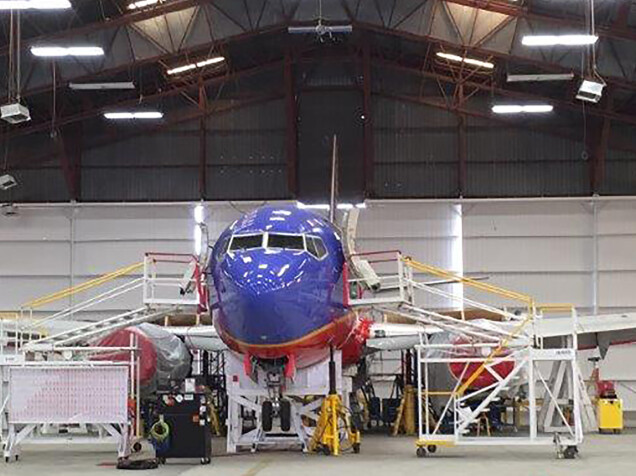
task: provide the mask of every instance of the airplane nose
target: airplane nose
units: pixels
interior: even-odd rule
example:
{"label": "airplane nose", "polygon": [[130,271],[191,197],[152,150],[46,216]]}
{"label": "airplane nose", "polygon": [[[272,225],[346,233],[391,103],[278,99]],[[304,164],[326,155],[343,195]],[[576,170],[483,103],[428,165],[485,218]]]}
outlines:
{"label": "airplane nose", "polygon": [[260,298],[275,291],[287,289],[293,282],[300,282],[304,274],[304,261],[299,254],[281,253],[276,254],[270,253],[266,255],[263,251],[249,253],[241,253],[227,259],[225,270],[227,277],[236,290],[246,298]]}
{"label": "airplane nose", "polygon": [[305,327],[311,326],[312,314],[317,308],[317,298],[320,293],[316,293],[317,285],[315,273],[309,271],[306,254],[286,251],[272,253],[270,250],[254,250],[228,256],[222,266],[224,289],[222,304],[226,320],[224,324],[235,337],[249,344],[275,344],[293,340],[306,333]]}

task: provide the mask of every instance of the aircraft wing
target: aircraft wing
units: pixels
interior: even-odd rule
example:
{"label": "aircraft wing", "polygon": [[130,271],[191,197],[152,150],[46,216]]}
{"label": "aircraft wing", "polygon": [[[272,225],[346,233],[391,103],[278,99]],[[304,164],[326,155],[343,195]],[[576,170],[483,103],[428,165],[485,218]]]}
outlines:
{"label": "aircraft wing", "polygon": [[[623,343],[636,342],[636,313],[620,313],[618,314],[607,314],[578,316],[577,332],[579,339],[579,349],[589,349],[598,346],[603,356],[609,346]],[[548,317],[541,320],[537,324],[536,334],[551,342],[572,332],[572,318]]]}
{"label": "aircraft wing", "polygon": [[227,346],[221,340],[214,326],[208,325],[192,326],[185,327],[167,326],[163,328],[173,334],[182,338],[188,348],[209,351],[218,351],[227,350]]}
{"label": "aircraft wing", "polygon": [[373,322],[370,327],[369,339],[366,342],[366,347],[372,351],[395,350],[402,350],[411,349],[416,345],[422,343],[425,334],[431,334],[441,332],[440,328],[415,324],[378,323]]}

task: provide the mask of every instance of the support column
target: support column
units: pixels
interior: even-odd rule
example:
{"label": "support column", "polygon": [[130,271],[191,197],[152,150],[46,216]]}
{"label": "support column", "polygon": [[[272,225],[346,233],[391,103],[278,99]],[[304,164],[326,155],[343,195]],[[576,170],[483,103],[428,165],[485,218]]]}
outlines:
{"label": "support column", "polygon": [[[55,131],[55,142],[59,151],[58,155],[59,161],[67,186],[70,199],[75,201],[79,201],[81,197],[81,169],[83,142],[82,129],[81,123],[77,123]],[[68,139],[72,136],[72,140]]]}
{"label": "support column", "polygon": [[[466,189],[466,168],[467,152],[466,129],[466,115],[458,111],[458,182],[457,184],[459,197],[463,197]],[[464,88],[462,82],[458,86],[458,104],[461,111],[464,100]]]}
{"label": "support column", "polygon": [[373,124],[371,98],[371,92],[372,88],[371,81],[371,72],[370,49],[366,40],[363,49],[363,125],[363,160],[364,188],[365,196],[370,197],[374,195],[374,149]]}
{"label": "support column", "polygon": [[207,116],[206,118],[207,102],[206,91],[201,77],[199,79],[199,108],[201,115],[199,122],[199,168],[198,191],[199,197],[202,201],[206,199],[207,163]]}
{"label": "support column", "polygon": [[[593,195],[599,194],[603,182],[605,169],[605,161],[611,126],[611,120],[608,114],[603,117],[601,122],[600,131],[597,135],[592,136],[594,141],[591,164],[590,162],[590,190]],[[608,113],[612,112],[613,98],[612,90],[609,89],[605,98],[604,112]]]}
{"label": "support column", "polygon": [[287,50],[285,54],[284,63],[285,110],[286,118],[286,149],[287,181],[289,194],[293,197],[297,196],[298,192],[297,173],[297,153],[298,149],[297,138],[297,105],[295,91],[295,82],[291,51]]}

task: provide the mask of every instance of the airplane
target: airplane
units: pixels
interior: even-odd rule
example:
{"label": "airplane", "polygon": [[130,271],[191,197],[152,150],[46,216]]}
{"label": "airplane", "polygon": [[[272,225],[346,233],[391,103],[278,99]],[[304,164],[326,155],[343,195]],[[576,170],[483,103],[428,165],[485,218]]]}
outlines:
{"label": "airplane", "polygon": [[332,224],[317,214],[291,206],[263,206],[239,219],[221,234],[212,251],[207,271],[210,281],[210,307],[219,309],[214,324],[220,337],[229,348],[243,355],[248,370],[253,364],[284,371],[287,376],[292,376],[297,368],[306,367],[328,358],[330,347],[343,350],[344,365],[358,361],[361,355],[360,338],[368,337],[369,322],[358,318],[349,306],[344,273],[345,259],[341,238]]}

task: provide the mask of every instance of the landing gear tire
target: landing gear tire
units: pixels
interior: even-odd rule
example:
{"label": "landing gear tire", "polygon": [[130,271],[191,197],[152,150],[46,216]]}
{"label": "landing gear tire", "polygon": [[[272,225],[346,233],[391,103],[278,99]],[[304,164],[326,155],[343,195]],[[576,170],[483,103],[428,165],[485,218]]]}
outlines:
{"label": "landing gear tire", "polygon": [[212,459],[208,457],[204,457],[203,459],[202,457],[200,461],[201,465],[205,465],[210,464],[211,460]]}
{"label": "landing gear tire", "polygon": [[268,432],[272,430],[273,412],[272,401],[265,401],[262,405],[262,425],[263,431]]}
{"label": "landing gear tire", "polygon": [[435,445],[428,445],[426,448],[429,453],[434,454],[437,450],[437,446]]}
{"label": "landing gear tire", "polygon": [[427,456],[428,454],[428,453],[425,447],[421,446],[417,448],[416,453],[416,454],[418,458],[423,458]]}
{"label": "landing gear tire", "polygon": [[280,400],[280,413],[281,431],[288,432],[291,428],[291,402],[288,400]]}
{"label": "landing gear tire", "polygon": [[360,443],[354,443],[352,447],[355,454],[359,454],[360,452]]}
{"label": "landing gear tire", "polygon": [[578,450],[576,446],[567,446],[563,452],[563,455],[564,459],[573,459],[577,456],[578,452]]}

